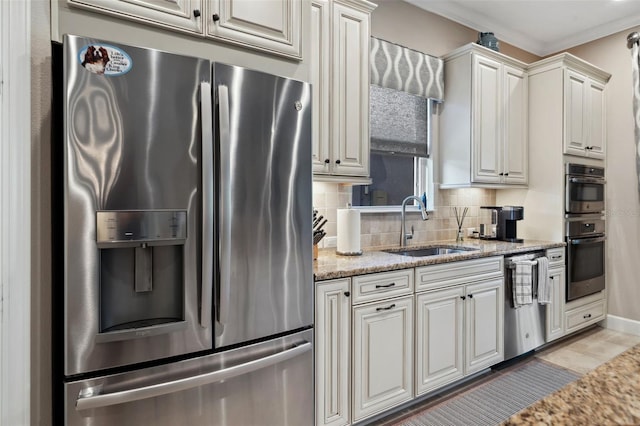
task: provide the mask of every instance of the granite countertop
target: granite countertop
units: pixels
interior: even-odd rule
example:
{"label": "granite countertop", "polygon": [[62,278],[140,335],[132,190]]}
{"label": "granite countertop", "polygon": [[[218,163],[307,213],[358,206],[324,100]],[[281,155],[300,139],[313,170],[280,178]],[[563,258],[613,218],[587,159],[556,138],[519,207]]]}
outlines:
{"label": "granite countertop", "polygon": [[[508,255],[531,251],[565,246],[565,242],[557,242],[533,240],[526,240],[521,243],[511,243],[502,241],[474,239],[469,238],[458,244],[454,240],[434,242],[422,245],[409,246],[408,249],[424,248],[434,246],[463,247],[476,249],[461,253],[447,254],[424,257],[413,257],[385,252],[385,248],[364,251],[361,256],[348,256],[338,255],[334,249],[320,249],[318,258],[314,263],[314,275],[316,281],[348,277],[356,275],[402,269],[428,265],[500,255]],[[390,250],[400,250],[398,246],[386,248]]]}
{"label": "granite countertop", "polygon": [[513,426],[518,425],[606,425],[610,424],[631,425],[640,425],[640,344],[627,351],[590,372],[575,382],[568,385],[509,418],[503,425]]}

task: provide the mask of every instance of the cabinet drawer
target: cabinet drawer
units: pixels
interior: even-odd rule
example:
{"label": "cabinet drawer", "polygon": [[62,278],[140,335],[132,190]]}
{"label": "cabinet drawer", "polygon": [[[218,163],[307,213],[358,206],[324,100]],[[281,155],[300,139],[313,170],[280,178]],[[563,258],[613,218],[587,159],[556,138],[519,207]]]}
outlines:
{"label": "cabinet drawer", "polygon": [[405,270],[378,273],[353,277],[353,304],[362,303],[381,299],[409,294],[413,292],[414,269],[407,269]]}
{"label": "cabinet drawer", "polygon": [[549,249],[546,252],[546,256],[549,261],[549,266],[564,265],[565,263],[565,247]]}
{"label": "cabinet drawer", "polygon": [[570,311],[566,312],[566,330],[568,334],[575,331],[604,319],[605,315],[605,300],[601,300]]}
{"label": "cabinet drawer", "polygon": [[472,282],[503,275],[503,256],[493,257],[469,260],[446,263],[416,268],[416,290],[419,291],[444,287]]}

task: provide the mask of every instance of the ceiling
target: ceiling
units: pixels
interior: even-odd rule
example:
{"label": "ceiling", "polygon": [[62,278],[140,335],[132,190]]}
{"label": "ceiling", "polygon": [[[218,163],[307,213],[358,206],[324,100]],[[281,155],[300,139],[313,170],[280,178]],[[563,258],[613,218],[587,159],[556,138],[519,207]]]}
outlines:
{"label": "ceiling", "polygon": [[479,31],[492,31],[498,39],[539,56],[546,56],[635,26],[640,25],[640,0],[404,0],[423,9]]}

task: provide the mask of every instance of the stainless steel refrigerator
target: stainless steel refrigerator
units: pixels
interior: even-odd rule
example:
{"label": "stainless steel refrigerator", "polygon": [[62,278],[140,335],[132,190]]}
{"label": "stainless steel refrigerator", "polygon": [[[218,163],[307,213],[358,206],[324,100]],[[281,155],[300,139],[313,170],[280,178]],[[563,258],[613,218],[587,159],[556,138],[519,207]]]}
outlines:
{"label": "stainless steel refrigerator", "polygon": [[313,312],[311,172],[311,102],[309,84],[244,68],[122,44],[67,35],[60,49],[61,65],[54,59],[54,76],[59,76],[61,86],[53,108],[63,111],[59,128],[60,150],[59,196],[54,198],[62,213],[53,228],[61,230],[53,246],[61,255],[54,293],[54,324],[61,336],[54,350],[54,369],[60,369],[54,389],[64,395],[59,412],[67,425],[300,425],[313,423]]}

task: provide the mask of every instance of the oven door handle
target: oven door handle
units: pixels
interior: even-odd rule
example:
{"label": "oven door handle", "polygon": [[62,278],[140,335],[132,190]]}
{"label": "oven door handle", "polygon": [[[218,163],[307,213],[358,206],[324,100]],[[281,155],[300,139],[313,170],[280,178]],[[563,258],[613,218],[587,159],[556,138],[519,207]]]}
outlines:
{"label": "oven door handle", "polygon": [[604,184],[607,182],[603,179],[596,178],[580,177],[572,177],[568,180],[572,183],[589,183],[600,184]]}
{"label": "oven door handle", "polygon": [[604,242],[606,238],[605,236],[601,236],[597,237],[579,238],[573,239],[569,238],[569,243],[572,245],[587,244],[591,244],[595,243]]}

